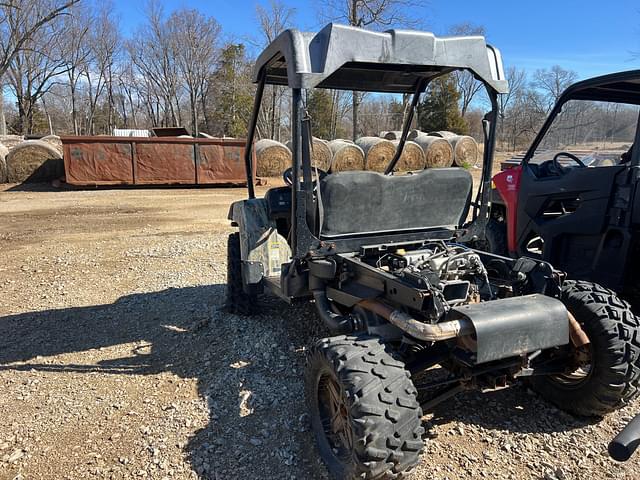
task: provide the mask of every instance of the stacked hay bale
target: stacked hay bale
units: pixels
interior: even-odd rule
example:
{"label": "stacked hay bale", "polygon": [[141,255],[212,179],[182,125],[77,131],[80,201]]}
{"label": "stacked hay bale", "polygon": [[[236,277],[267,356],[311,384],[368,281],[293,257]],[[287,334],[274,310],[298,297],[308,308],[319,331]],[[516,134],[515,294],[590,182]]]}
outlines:
{"label": "stacked hay bale", "polygon": [[17,145],[23,142],[24,141],[24,137],[17,135],[1,135],[0,138],[0,144],[1,144],[9,150],[10,150]]}
{"label": "stacked hay bale", "polygon": [[477,165],[479,158],[479,148],[477,142],[471,136],[454,136],[447,139],[452,146],[454,153],[454,162],[456,166],[467,168]]}
{"label": "stacked hay bale", "polygon": [[[327,141],[313,136],[312,147],[312,166],[327,172],[331,167],[332,154]],[[286,145],[290,150],[292,147],[292,142],[288,141]]]}
{"label": "stacked hay bale", "polygon": [[7,181],[7,176],[6,157],[9,151],[4,145],[0,144],[0,183],[6,183]]}
{"label": "stacked hay bale", "polygon": [[63,147],[62,142],[59,136],[55,135],[47,135],[49,136],[42,137],[40,140],[46,143],[47,143],[54,148],[59,152],[62,157],[63,153]]}
{"label": "stacked hay bale", "polygon": [[409,131],[407,138],[409,140],[414,140],[420,135],[425,133],[417,129],[413,129]]}
{"label": "stacked hay bale", "polygon": [[424,152],[426,168],[437,168],[450,167],[453,163],[453,149],[451,145],[446,139],[421,133],[421,134],[415,137],[414,141],[421,146]]}
{"label": "stacked hay bale", "polygon": [[453,150],[454,165],[461,167],[468,168],[476,165],[479,159],[479,148],[477,143],[473,137],[462,135],[458,135],[452,132],[446,131],[439,131],[437,132],[431,132],[429,135],[435,136],[446,139],[450,143]]}
{"label": "stacked hay bale", "polygon": [[367,170],[383,172],[393,157],[396,149],[391,141],[377,137],[362,137],[356,140],[356,144],[362,149],[365,155],[365,165]]}
{"label": "stacked hay bale", "polygon": [[437,131],[433,132],[429,132],[428,135],[433,136],[435,136],[441,138],[448,138],[457,136],[458,135],[453,132],[449,131]]}
{"label": "stacked hay bale", "polygon": [[256,157],[256,175],[262,177],[272,177],[281,176],[284,171],[291,166],[291,152],[289,148],[283,144],[274,140],[268,139],[261,139],[256,142],[254,146]]}
{"label": "stacked hay bale", "polygon": [[332,153],[331,170],[332,172],[336,172],[356,170],[365,170],[365,156],[363,150],[356,144],[347,140],[337,139],[329,142],[328,145]]}
{"label": "stacked hay bale", "polygon": [[40,140],[27,140],[13,147],[6,156],[7,176],[9,182],[27,182],[48,181],[56,179],[64,175],[64,167],[61,153],[49,144]]}
{"label": "stacked hay bale", "polygon": [[313,138],[312,165],[326,172],[328,172],[331,168],[332,156],[332,152],[329,146],[329,142],[325,140],[314,137]]}
{"label": "stacked hay bale", "polygon": [[[424,169],[426,165],[425,153],[422,147],[417,143],[413,141],[406,141],[401,155],[395,168],[395,171],[415,171]],[[394,147],[398,149],[400,141],[398,140],[392,140]]]}
{"label": "stacked hay bale", "polygon": [[[398,140],[402,137],[402,133],[401,129],[396,131],[384,131],[380,132],[379,137],[382,138],[393,141],[394,140]],[[418,135],[424,133],[419,130],[415,129],[410,129],[407,136],[407,140],[414,140]]]}
{"label": "stacked hay bale", "polygon": [[384,132],[380,132],[380,137],[391,141],[400,139],[402,134],[402,131],[382,131]]}

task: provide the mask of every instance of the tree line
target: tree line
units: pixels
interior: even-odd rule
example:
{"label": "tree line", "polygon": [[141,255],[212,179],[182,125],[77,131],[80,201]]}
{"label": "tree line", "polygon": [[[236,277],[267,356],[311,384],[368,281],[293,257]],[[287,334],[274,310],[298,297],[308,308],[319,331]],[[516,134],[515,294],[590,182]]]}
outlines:
{"label": "tree line", "polygon": [[[160,0],[147,2],[143,21],[132,34],[125,35],[111,3],[86,0],[3,0],[0,4],[0,83],[6,99],[0,102],[0,134],[5,132],[26,135],[51,133],[85,135],[111,134],[114,128],[145,129],[158,126],[186,126],[194,136],[201,132],[216,136],[243,137],[251,113],[255,88],[251,81],[252,55],[273,40],[281,31],[295,25],[296,10],[279,0],[272,0],[266,7],[258,6],[253,17],[253,38],[230,39],[216,19],[195,9],[181,8],[168,13]],[[307,93],[307,107],[315,135],[325,138],[353,138],[401,128],[410,96],[315,90]],[[521,149],[529,142],[562,90],[577,78],[576,73],[557,66],[530,74],[513,66],[506,70],[511,90],[500,99],[500,147],[511,150]],[[415,126],[426,131],[449,130],[481,137],[482,116],[488,107],[480,84],[468,73],[459,72],[434,80],[421,100]],[[363,28],[386,29],[393,26],[422,27],[415,19],[418,5],[409,0],[325,0],[317,4],[322,21],[340,21]],[[283,141],[289,138],[290,99],[286,88],[269,86],[265,91],[257,135]],[[467,23],[451,27],[449,34],[485,34],[484,28]],[[414,13],[410,19],[404,12]]]}

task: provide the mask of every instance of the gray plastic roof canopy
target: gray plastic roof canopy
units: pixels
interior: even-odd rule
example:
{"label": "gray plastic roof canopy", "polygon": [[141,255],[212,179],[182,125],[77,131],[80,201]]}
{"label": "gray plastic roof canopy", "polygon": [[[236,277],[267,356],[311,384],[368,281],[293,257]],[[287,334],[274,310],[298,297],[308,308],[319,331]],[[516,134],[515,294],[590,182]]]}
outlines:
{"label": "gray plastic roof canopy", "polygon": [[413,93],[420,80],[436,76],[451,70],[467,69],[497,93],[507,93],[508,87],[504,75],[500,52],[486,43],[484,37],[478,36],[437,38],[432,33],[403,30],[392,30],[385,32],[377,32],[336,24],[329,24],[318,32],[301,32],[293,29],[284,31],[263,51],[256,62],[253,74],[253,82],[258,83],[262,71],[265,76],[265,83],[288,86],[295,89],[325,88],[396,93]]}

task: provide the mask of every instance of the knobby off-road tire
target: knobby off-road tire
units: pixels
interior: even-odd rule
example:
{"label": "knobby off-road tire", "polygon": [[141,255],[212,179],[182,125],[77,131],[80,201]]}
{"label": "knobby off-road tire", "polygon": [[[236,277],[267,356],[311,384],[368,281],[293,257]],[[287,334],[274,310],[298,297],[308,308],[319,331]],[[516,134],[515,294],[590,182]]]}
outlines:
{"label": "knobby off-road tire", "polygon": [[593,283],[581,281],[565,281],[562,290],[562,301],[580,324],[591,342],[588,348],[589,363],[587,371],[577,375],[536,377],[532,377],[532,387],[545,398],[559,407],[572,413],[584,416],[601,416],[622,406],[637,396],[640,379],[640,326],[628,303],[618,298],[614,292]]}
{"label": "knobby off-road tire", "polygon": [[248,294],[244,292],[243,287],[241,265],[240,236],[238,232],[229,235],[227,245],[227,282],[225,306],[225,310],[230,313],[245,315],[251,315],[256,313],[257,309],[257,295]]}
{"label": "knobby off-road tire", "polygon": [[392,356],[378,338],[365,336],[338,336],[319,340],[310,353],[305,375],[307,401],[310,407],[311,421],[321,456],[333,477],[340,479],[380,479],[399,478],[417,464],[423,446],[422,435],[425,431],[421,425],[422,410],[417,400],[417,392],[403,363]]}
{"label": "knobby off-road tire", "polygon": [[487,244],[487,248],[490,253],[505,256],[509,255],[508,254],[506,222],[501,222],[494,218],[490,218],[486,225],[485,234]]}

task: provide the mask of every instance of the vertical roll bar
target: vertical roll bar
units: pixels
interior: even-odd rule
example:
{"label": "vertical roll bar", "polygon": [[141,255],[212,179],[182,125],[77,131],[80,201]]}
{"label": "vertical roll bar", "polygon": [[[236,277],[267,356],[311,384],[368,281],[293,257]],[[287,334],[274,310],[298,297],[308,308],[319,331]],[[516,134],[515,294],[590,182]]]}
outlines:
{"label": "vertical roll bar", "polygon": [[300,190],[300,170],[302,162],[302,124],[303,106],[302,89],[293,87],[292,92],[292,151],[293,155],[292,162],[292,187],[291,194],[292,198],[291,207],[291,239],[290,243],[294,252],[294,257],[297,253],[297,237],[298,229],[297,227],[299,219],[297,216],[297,197]]}
{"label": "vertical roll bar", "polygon": [[255,191],[253,179],[253,145],[259,112],[263,96],[266,79],[265,69],[261,69],[259,76],[256,93],[252,113],[249,124],[245,149],[245,165],[248,193],[250,199],[255,198]]}

